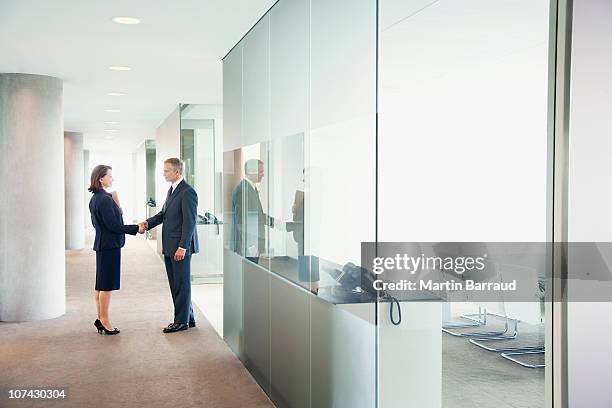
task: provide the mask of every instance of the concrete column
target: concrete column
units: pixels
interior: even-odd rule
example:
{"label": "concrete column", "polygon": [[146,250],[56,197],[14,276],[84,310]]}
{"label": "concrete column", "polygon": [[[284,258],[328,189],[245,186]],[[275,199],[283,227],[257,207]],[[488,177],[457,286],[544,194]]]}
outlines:
{"label": "concrete column", "polygon": [[85,187],[84,194],[84,225],[86,232],[91,224],[91,219],[89,210],[88,205],[91,197],[91,193],[87,189],[90,184],[89,159],[90,154],[89,150],[83,150],[84,162],[84,189]]}
{"label": "concrete column", "polygon": [[0,74],[0,321],[23,321],[49,319],[65,314],[64,194],[63,165],[63,85],[61,80],[53,77],[25,74]]}
{"label": "concrete column", "polygon": [[72,132],[64,132],[64,170],[65,192],[65,249],[84,249],[85,238],[84,207],[83,195],[86,187],[83,179],[84,169],[83,137],[82,133]]}

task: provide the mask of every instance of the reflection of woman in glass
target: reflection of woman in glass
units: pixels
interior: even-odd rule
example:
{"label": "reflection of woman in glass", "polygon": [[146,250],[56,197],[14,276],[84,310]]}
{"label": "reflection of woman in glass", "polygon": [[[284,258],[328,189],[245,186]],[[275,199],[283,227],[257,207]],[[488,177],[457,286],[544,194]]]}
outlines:
{"label": "reflection of woman in glass", "polygon": [[287,227],[293,234],[293,238],[297,244],[298,248],[298,256],[303,256],[304,254],[304,191],[296,190],[294,197],[294,202],[292,206],[292,220],[291,227]]}
{"label": "reflection of woman in glass", "polygon": [[[294,196],[294,201],[292,207],[292,222],[287,223],[286,230],[293,233],[293,238],[297,244],[298,248],[298,262],[299,266],[298,275],[299,282],[309,282],[308,288],[317,295],[319,278],[318,267],[318,260],[313,257],[308,257],[304,256],[304,191],[300,190],[296,190]],[[302,182],[305,183],[304,169]]]}

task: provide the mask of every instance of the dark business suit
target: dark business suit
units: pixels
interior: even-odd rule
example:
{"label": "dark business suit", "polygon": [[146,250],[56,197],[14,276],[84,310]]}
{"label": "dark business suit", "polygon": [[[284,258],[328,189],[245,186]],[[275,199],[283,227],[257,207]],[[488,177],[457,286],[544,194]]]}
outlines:
{"label": "dark business suit", "polygon": [[[194,189],[183,180],[176,187],[174,191],[170,188],[162,209],[159,213],[147,220],[149,230],[163,223],[162,236],[162,250],[164,257],[168,279],[174,305],[174,323],[183,324],[195,321],[191,300],[190,268],[191,256],[199,251],[199,247],[196,226],[198,196]],[[174,261],[174,255],[179,247],[186,249],[185,258],[181,261]]]}
{"label": "dark business suit", "polygon": [[[273,227],[274,223],[274,219],[265,214],[260,199],[259,194],[252,184],[243,178],[232,193],[232,227],[230,239],[230,249],[243,256],[248,254],[247,249],[255,244],[260,255],[265,249],[265,225]],[[248,258],[257,262],[256,257],[250,257]],[[255,222],[248,222],[253,219]]]}
{"label": "dark business suit", "polygon": [[137,235],[138,229],[138,225],[124,225],[121,211],[112,198],[112,195],[102,190],[93,194],[89,204],[92,222],[96,232],[93,248],[96,252],[96,283],[95,290],[102,291],[107,291],[118,290],[120,287],[120,263],[121,249],[125,243],[125,234]]}

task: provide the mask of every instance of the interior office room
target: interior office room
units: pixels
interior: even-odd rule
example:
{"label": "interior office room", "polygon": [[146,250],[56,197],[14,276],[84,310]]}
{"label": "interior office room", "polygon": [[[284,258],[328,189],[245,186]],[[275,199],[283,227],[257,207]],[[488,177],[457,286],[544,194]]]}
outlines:
{"label": "interior office room", "polygon": [[[152,1],[0,0],[0,407],[148,407],[469,408],[610,408],[612,403],[608,372],[612,362],[608,316],[612,309],[612,223],[608,190],[612,77],[612,4],[604,0],[302,0]],[[88,189],[98,165],[111,166],[112,185],[101,185],[127,227],[120,260],[120,290],[112,292],[109,312],[117,333],[91,326],[100,307],[97,289],[99,225]],[[187,276],[194,316],[184,328],[169,331],[177,303],[166,250],[174,230],[139,225],[166,211],[180,183],[198,193],[184,225],[193,225]],[[489,286],[518,277],[519,290],[470,292],[445,285],[409,290],[394,283],[455,280]],[[401,254],[420,259],[452,259],[455,266],[416,267],[411,274],[389,265],[379,276],[375,261]],[[484,268],[462,274],[455,261],[478,256]]]}

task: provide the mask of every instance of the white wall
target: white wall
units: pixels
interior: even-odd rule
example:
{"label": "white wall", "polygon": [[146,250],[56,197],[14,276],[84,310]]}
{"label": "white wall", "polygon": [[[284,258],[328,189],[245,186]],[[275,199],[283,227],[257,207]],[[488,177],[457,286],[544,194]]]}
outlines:
{"label": "white wall", "polygon": [[146,204],[147,200],[146,191],[146,154],[145,141],[133,152],[133,163],[134,185],[134,218],[139,221],[146,219]]}
{"label": "white wall", "polygon": [[[165,200],[170,184],[166,182],[163,176],[163,162],[168,158],[173,157],[180,158],[180,113],[178,105],[161,124],[157,129],[156,134],[156,196],[157,212],[161,209]],[[158,252],[161,253],[161,239],[157,239],[157,244]],[[161,230],[164,226],[158,226],[157,236],[161,238]]]}
{"label": "white wall", "polygon": [[[612,3],[606,0],[574,1],[571,88],[568,241],[612,241],[612,191],[610,187],[612,170],[610,155],[612,144],[610,119],[612,112]],[[609,408],[612,404],[612,391],[610,387],[610,368],[612,364],[612,348],[609,343],[612,336],[612,325],[608,324],[607,317],[612,315],[612,303],[595,303],[575,302],[568,304],[568,356],[569,408]],[[569,284],[570,293],[575,293],[577,282]]]}
{"label": "white wall", "polygon": [[[132,223],[135,215],[134,207],[135,199],[135,191],[134,186],[136,180],[133,169],[133,161],[132,152],[98,151],[91,150],[90,153],[89,167],[88,171],[90,174],[94,167],[100,164],[110,165],[113,169],[113,176],[114,180],[113,187],[110,191],[114,190],[117,191],[123,212],[124,223]],[[91,217],[86,226],[91,228]]]}

